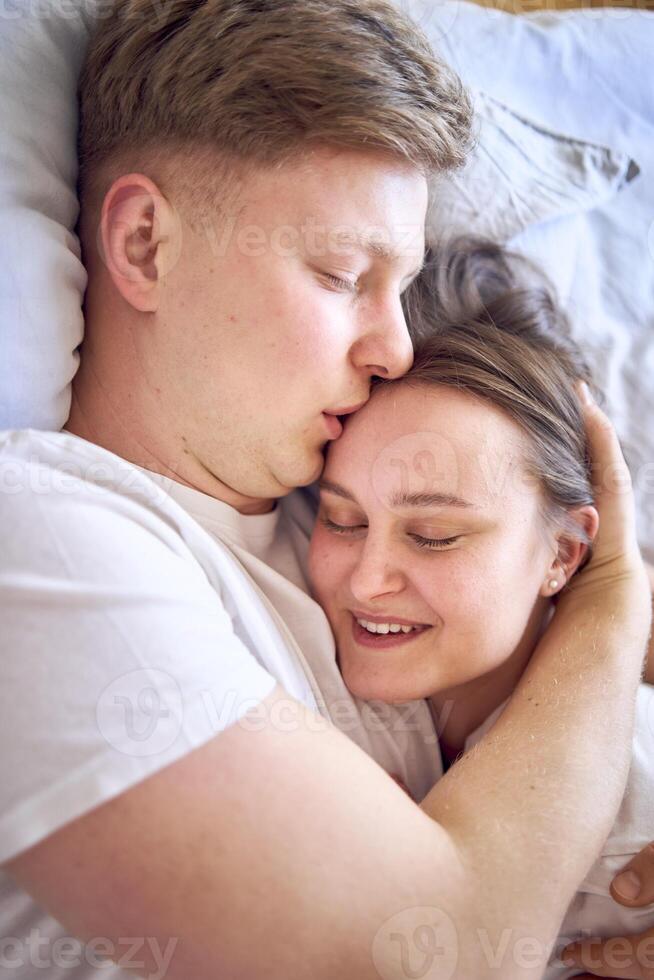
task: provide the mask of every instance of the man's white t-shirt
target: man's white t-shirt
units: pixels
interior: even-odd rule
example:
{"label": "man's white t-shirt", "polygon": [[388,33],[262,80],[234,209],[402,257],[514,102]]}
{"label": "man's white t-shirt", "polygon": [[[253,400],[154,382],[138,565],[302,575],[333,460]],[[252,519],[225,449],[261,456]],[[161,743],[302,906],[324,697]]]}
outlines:
{"label": "man's white t-shirt", "polygon": [[[329,718],[386,770],[400,777],[419,801],[443,773],[432,716],[425,701],[395,706],[361,702],[349,694],[338,672],[332,635],[324,613],[308,594],[306,561],[313,511],[304,496],[295,493],[268,514],[247,517],[214,498],[141,469],[92,444],[67,433],[26,431],[0,433],[0,651],[2,666],[2,706],[0,720],[0,864],[211,739],[230,724],[256,723],[262,702],[278,682],[292,697],[275,724],[294,724],[293,706],[297,700]],[[78,944],[5,873],[0,871],[0,977],[82,980],[99,976],[119,980],[140,956],[134,945],[108,950],[106,942]]]}

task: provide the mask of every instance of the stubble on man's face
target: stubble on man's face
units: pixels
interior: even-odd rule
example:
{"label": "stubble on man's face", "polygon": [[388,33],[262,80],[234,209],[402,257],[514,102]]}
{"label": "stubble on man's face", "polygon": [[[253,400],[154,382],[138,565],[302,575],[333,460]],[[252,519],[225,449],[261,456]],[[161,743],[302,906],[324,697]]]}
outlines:
{"label": "stubble on man's face", "polygon": [[[177,479],[244,510],[267,509],[273,499],[315,479],[322,468],[324,446],[339,433],[333,414],[358,406],[368,398],[371,376],[398,376],[410,367],[412,351],[399,297],[423,259],[427,186],[423,175],[405,163],[377,153],[320,148],[291,165],[248,174],[228,212],[217,215],[214,205],[188,219],[180,209],[179,242],[162,237],[163,254],[176,256],[157,287],[156,309],[146,317],[119,300],[106,314],[106,352],[117,343],[116,319],[132,318],[123,334],[132,353],[113,366],[114,415],[120,415],[129,404],[131,429],[139,432],[139,445],[153,446],[151,469],[171,469]],[[137,462],[139,447],[113,449]],[[392,261],[381,257],[382,244],[398,253]],[[377,243],[376,255],[362,248],[368,238]]]}
{"label": "stubble on man's face", "polygon": [[[236,214],[189,243],[188,258],[179,272],[186,284],[170,314],[171,321],[185,320],[193,325],[170,360],[187,366],[178,397],[189,405],[189,431],[198,455],[216,475],[249,496],[277,496],[316,478],[322,465],[322,450],[336,429],[322,414],[355,407],[367,399],[372,375],[398,376],[410,367],[412,353],[399,296],[422,261],[427,192],[425,179],[416,171],[375,154],[322,151],[300,167],[261,173],[244,188]],[[398,251],[395,262],[364,252],[358,243],[369,237]]]}

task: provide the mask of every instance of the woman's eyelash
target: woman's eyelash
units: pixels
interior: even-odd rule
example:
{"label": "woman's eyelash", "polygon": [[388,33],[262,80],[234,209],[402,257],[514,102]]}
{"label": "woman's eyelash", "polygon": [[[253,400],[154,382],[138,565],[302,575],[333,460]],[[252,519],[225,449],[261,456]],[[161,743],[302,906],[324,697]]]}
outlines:
{"label": "woman's eyelash", "polygon": [[414,540],[418,547],[436,550],[443,549],[457,541],[460,536],[454,536],[442,539],[432,539],[413,534],[408,535]]}
{"label": "woman's eyelash", "polygon": [[349,526],[339,525],[335,523],[326,517],[320,517],[319,520],[322,525],[329,530],[335,533],[347,534],[352,531],[357,530],[366,525],[353,525]]}
{"label": "woman's eyelash", "polygon": [[[409,534],[418,547],[436,550],[442,549],[457,541],[460,536],[454,536],[442,539],[436,539],[428,538],[415,534]],[[337,524],[326,517],[321,517],[320,520],[324,527],[334,533],[341,534],[347,534],[356,531],[366,525],[352,525],[350,526]]]}

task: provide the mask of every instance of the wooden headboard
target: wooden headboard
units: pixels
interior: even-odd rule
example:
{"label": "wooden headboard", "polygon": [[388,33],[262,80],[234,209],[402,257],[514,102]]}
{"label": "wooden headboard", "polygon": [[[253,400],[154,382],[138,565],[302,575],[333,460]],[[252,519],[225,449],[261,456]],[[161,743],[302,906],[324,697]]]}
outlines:
{"label": "wooden headboard", "polygon": [[654,0],[474,0],[484,6],[491,7],[518,14],[539,10],[573,9],[577,8],[618,7],[624,10],[636,8],[654,10]]}

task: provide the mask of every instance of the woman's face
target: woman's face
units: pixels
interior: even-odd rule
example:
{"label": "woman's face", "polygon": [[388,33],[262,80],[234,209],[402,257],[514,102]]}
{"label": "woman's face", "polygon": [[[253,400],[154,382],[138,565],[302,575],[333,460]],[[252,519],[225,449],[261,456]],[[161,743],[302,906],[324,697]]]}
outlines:
{"label": "woman's face", "polygon": [[349,689],[360,698],[399,702],[424,697],[469,682],[499,667],[521,645],[531,651],[548,605],[548,582],[556,556],[556,542],[546,531],[540,511],[541,492],[523,465],[527,438],[518,425],[492,404],[452,388],[398,384],[377,389],[368,404],[348,421],[343,435],[330,448],[321,486],[320,512],[311,544],[310,569],[316,598],[324,607],[336,637],[341,672]]}

